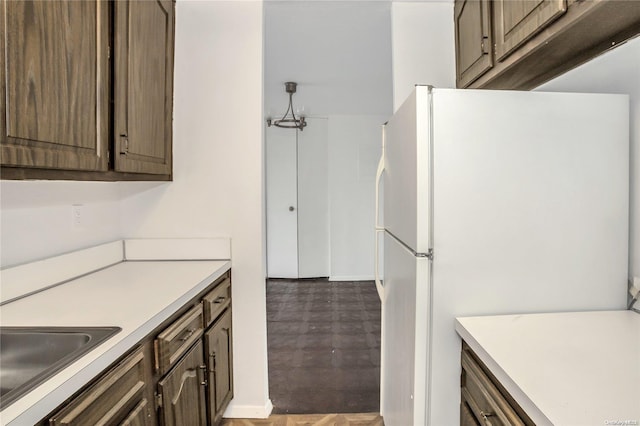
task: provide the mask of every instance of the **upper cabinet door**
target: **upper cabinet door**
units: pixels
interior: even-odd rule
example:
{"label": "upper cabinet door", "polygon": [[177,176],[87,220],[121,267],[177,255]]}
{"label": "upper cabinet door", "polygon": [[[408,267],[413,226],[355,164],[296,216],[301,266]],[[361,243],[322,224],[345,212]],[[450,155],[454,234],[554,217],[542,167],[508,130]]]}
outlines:
{"label": "upper cabinet door", "polygon": [[109,14],[107,1],[36,1],[24,0],[0,2],[0,110],[0,140],[2,165],[69,170],[107,170],[108,166],[109,92],[108,42],[109,36]]}
{"label": "upper cabinet door", "polygon": [[115,92],[115,171],[171,175],[172,147],[173,64],[174,6],[171,0],[133,1],[115,1],[115,74],[114,78]]}
{"label": "upper cabinet door", "polygon": [[501,61],[519,46],[525,42],[557,18],[567,11],[566,0],[494,0],[494,21],[496,41],[495,47],[497,60]]}
{"label": "upper cabinet door", "polygon": [[456,69],[457,87],[465,87],[487,71],[493,67],[493,56],[491,52],[492,40],[489,0],[457,0],[454,7],[456,50]]}

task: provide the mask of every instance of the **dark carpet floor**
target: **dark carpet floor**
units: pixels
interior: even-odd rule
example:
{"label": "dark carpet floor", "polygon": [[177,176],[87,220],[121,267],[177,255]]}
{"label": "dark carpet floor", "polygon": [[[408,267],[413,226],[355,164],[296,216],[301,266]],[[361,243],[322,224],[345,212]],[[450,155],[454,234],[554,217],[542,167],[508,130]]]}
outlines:
{"label": "dark carpet floor", "polygon": [[276,414],[349,413],[379,412],[380,354],[380,302],[373,281],[347,282],[330,282],[325,279],[312,280],[267,280],[267,312],[270,397]]}

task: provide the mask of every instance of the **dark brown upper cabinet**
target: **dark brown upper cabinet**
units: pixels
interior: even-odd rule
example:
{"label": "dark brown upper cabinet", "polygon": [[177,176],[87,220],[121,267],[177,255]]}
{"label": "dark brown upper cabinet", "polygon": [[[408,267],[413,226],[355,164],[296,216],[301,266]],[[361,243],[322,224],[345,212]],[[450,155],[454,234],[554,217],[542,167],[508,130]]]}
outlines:
{"label": "dark brown upper cabinet", "polygon": [[566,0],[494,0],[495,46],[495,57],[500,61],[517,48],[553,21],[566,12]]}
{"label": "dark brown upper cabinet", "polygon": [[173,77],[173,27],[174,17],[172,0],[144,1],[115,1],[115,94],[115,167],[116,171],[161,174],[171,174],[172,109]]}
{"label": "dark brown upper cabinet", "polygon": [[1,140],[2,165],[75,170],[107,170],[108,166],[109,125],[109,70],[108,65],[109,12],[107,3],[83,1],[3,1],[0,13],[7,15],[1,17],[2,33],[0,74],[2,78]]}
{"label": "dark brown upper cabinet", "polygon": [[[530,90],[551,79],[640,34],[640,1],[616,0],[455,0],[454,13],[456,37],[456,54],[457,88],[473,88]],[[486,41],[493,39],[492,48],[487,48]]]}
{"label": "dark brown upper cabinet", "polygon": [[42,1],[36,0],[0,0],[0,148],[1,178],[6,179],[138,180],[170,180],[172,171],[172,142],[174,3],[170,0],[135,1],[65,0]]}
{"label": "dark brown upper cabinet", "polygon": [[491,52],[493,42],[491,28],[490,5],[489,0],[462,0],[456,2],[454,7],[455,25],[457,75],[456,75],[458,87],[464,87],[493,67],[493,56]]}

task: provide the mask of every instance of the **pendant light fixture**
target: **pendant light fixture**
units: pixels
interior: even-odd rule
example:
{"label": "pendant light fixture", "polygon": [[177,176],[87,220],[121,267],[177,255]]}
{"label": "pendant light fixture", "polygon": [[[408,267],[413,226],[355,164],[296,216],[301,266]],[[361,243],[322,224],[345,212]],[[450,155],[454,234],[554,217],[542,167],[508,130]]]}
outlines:
{"label": "pendant light fixture", "polygon": [[294,93],[296,93],[297,86],[297,82],[285,82],[285,89],[289,96],[289,103],[288,108],[283,117],[280,119],[273,120],[270,118],[267,119],[267,123],[269,127],[272,125],[279,127],[284,128],[298,129],[302,131],[307,124],[304,116],[297,118],[295,115],[294,109],[292,103],[292,98]]}

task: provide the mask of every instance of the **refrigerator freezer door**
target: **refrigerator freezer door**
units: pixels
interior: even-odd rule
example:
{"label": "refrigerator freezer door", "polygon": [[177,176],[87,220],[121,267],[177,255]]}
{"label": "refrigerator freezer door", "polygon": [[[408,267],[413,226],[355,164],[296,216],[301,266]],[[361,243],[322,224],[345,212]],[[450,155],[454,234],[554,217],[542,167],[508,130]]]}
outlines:
{"label": "refrigerator freezer door", "polygon": [[429,354],[428,348],[430,300],[430,260],[426,258],[419,258],[386,232],[384,243],[385,251],[385,298],[382,308],[382,351],[381,374],[381,410],[386,426],[424,426],[428,414],[427,393]]}
{"label": "refrigerator freezer door", "polygon": [[385,127],[384,144],[384,186],[385,190],[384,207],[384,228],[417,253],[427,253],[432,246],[430,240],[431,203],[430,176],[432,171],[430,149],[431,88],[425,86],[419,86],[397,111]]}

